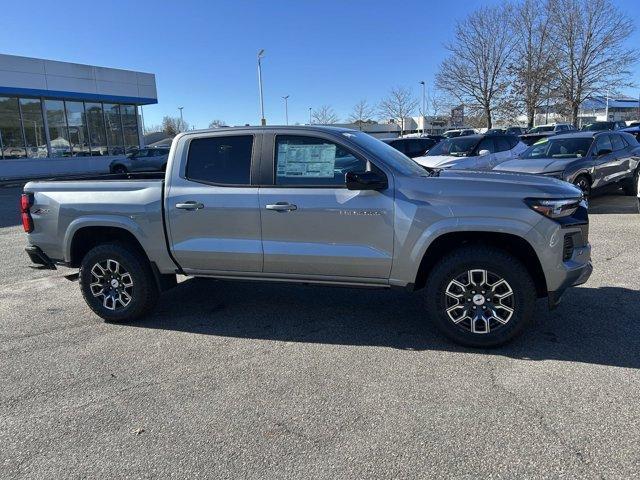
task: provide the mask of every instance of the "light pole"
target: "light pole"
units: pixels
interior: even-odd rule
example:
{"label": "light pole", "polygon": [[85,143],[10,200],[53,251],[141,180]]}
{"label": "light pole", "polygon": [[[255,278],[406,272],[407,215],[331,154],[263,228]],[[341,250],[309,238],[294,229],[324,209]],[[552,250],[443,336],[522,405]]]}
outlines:
{"label": "light pole", "polygon": [[261,59],[264,57],[265,51],[264,49],[260,49],[257,55],[258,76],[259,92],[260,99],[261,115],[261,125],[264,126],[266,125],[266,121],[264,113],[263,91],[262,82],[261,63]]}
{"label": "light pole", "polygon": [[422,111],[421,113],[422,117],[421,121],[422,125],[422,134],[424,135],[425,114],[426,102],[425,104],[426,98],[426,85],[424,81],[419,81],[422,86]]}
{"label": "light pole", "polygon": [[285,115],[286,125],[288,125],[288,99],[290,96],[291,95],[287,95],[282,97],[284,99],[285,107]]}
{"label": "light pole", "polygon": [[309,107],[309,125],[313,124],[312,123],[312,107]]}
{"label": "light pole", "polygon": [[607,89],[606,95],[606,99],[605,116],[605,121],[609,121],[609,89]]}
{"label": "light pole", "polygon": [[183,127],[184,128],[183,112],[183,108],[182,106],[178,107],[178,108],[180,112],[180,120],[179,133],[182,132]]}

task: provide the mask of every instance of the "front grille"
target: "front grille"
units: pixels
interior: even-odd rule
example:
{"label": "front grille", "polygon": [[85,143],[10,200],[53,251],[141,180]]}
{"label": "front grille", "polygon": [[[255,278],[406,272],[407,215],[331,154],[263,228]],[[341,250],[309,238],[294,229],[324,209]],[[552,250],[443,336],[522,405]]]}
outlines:
{"label": "front grille", "polygon": [[563,248],[563,260],[565,261],[571,259],[573,255],[574,245],[573,235],[569,234],[565,235],[564,239]]}

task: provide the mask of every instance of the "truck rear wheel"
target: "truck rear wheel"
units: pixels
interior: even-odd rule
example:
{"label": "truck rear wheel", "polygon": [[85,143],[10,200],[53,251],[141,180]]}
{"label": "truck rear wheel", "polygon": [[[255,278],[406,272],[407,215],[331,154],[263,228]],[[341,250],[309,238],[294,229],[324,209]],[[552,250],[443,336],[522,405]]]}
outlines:
{"label": "truck rear wheel", "polygon": [[151,268],[147,260],[139,252],[123,243],[114,242],[96,246],[87,253],[83,259],[80,268],[79,282],[82,294],[88,306],[100,317],[110,322],[122,322],[136,319],[149,313],[155,306],[159,293]]}
{"label": "truck rear wheel", "polygon": [[536,289],[530,274],[518,259],[504,251],[493,247],[471,246],[458,249],[446,256],[436,265],[428,276],[425,291],[426,308],[429,316],[444,334],[457,343],[467,346],[488,348],[502,345],[517,336],[530,321],[535,305]]}

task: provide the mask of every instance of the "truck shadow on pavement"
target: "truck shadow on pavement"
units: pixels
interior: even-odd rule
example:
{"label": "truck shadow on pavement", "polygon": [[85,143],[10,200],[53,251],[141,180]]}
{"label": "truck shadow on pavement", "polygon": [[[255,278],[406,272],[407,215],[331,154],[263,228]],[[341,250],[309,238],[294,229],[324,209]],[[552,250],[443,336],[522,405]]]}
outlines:
{"label": "truck shadow on pavement", "polygon": [[634,368],[640,368],[640,291],[616,287],[590,288],[583,287],[570,289],[557,309],[549,313],[543,299],[538,304],[534,321],[523,335],[506,346],[489,350],[476,350],[457,346],[442,336],[425,316],[419,292],[392,291],[294,285],[246,283],[191,279],[164,294],[155,313],[130,325],[138,327],[171,330],[225,337],[291,342],[302,342],[359,346],[378,346],[418,352],[429,350],[489,354],[529,360],[555,360]]}

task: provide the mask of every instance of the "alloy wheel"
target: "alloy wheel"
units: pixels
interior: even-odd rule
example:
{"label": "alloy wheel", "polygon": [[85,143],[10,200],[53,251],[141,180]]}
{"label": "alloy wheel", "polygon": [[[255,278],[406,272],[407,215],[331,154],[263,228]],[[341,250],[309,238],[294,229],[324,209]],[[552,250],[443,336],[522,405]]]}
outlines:
{"label": "alloy wheel", "polygon": [[106,309],[114,311],[124,309],[130,304],[133,299],[133,289],[134,283],[131,274],[117,261],[112,259],[108,259],[97,263],[91,268],[91,280],[90,289],[93,296],[102,299],[102,304]]}
{"label": "alloy wheel", "polygon": [[505,279],[495,273],[482,269],[473,269],[460,274],[450,281],[445,290],[445,309],[447,317],[457,326],[472,333],[483,334],[489,333],[502,327],[508,323],[514,314],[515,309],[513,289]]}

